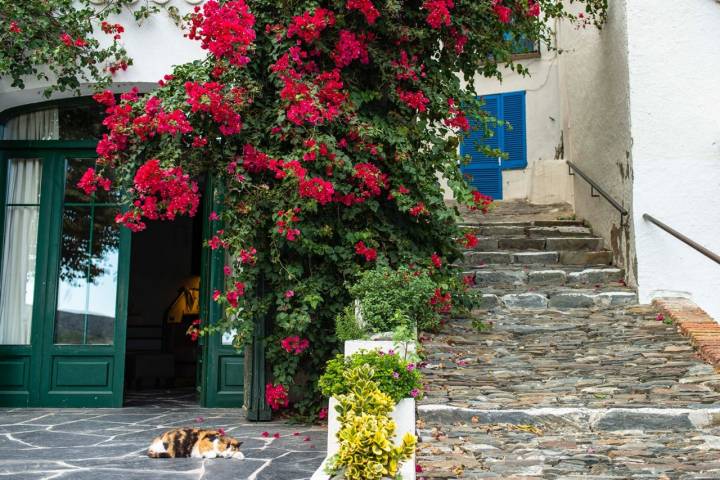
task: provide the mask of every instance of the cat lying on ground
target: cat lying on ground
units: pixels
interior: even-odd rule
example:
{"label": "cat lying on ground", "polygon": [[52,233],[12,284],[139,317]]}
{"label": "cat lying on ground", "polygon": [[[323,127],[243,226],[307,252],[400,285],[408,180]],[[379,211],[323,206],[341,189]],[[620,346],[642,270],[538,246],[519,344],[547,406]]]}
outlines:
{"label": "cat lying on ground", "polygon": [[243,443],[216,430],[211,430],[192,428],[178,428],[166,432],[154,439],[149,448],[147,453],[150,458],[178,458],[182,457],[203,458],[228,458],[243,459],[244,455],[240,452],[239,447]]}

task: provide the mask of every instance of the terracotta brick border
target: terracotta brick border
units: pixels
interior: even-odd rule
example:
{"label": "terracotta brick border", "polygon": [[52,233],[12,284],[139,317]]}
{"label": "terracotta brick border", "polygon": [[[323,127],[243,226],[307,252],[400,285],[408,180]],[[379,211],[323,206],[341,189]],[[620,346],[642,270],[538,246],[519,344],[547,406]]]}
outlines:
{"label": "terracotta brick border", "polygon": [[677,326],[680,333],[688,337],[703,359],[717,368],[720,368],[720,325],[703,310],[688,299],[680,298],[664,298],[654,300],[653,304],[662,314],[671,319]]}

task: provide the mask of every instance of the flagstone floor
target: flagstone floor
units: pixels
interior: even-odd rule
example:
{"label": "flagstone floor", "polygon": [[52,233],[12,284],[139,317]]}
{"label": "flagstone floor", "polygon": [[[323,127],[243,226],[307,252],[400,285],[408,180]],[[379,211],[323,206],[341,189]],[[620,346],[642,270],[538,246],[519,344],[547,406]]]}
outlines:
{"label": "flagstone floor", "polygon": [[[60,479],[65,480],[241,479],[258,480],[307,480],[322,462],[325,453],[327,429],[316,426],[293,425],[282,421],[259,423],[247,422],[240,409],[204,409],[197,406],[189,395],[156,402],[159,396],[147,395],[134,395],[126,401],[128,406],[121,409],[0,409],[0,478],[18,480]],[[149,459],[145,452],[152,439],[166,430],[182,426],[221,428],[243,442],[244,460],[226,459]]]}

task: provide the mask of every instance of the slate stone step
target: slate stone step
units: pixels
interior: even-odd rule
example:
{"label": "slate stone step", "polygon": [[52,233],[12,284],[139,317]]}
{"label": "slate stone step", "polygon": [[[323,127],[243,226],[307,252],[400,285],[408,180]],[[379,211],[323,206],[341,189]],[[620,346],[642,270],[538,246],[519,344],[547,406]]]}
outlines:
{"label": "slate stone step", "polygon": [[458,226],[472,228],[476,228],[486,226],[509,226],[532,227],[558,227],[562,226],[569,227],[582,227],[587,226],[584,221],[580,220],[532,220],[530,221],[490,221],[468,222],[460,222]]}
{"label": "slate stone step", "polygon": [[637,295],[633,290],[620,288],[603,290],[599,289],[593,290],[567,289],[556,291],[527,291],[520,288],[512,292],[499,289],[491,289],[486,287],[481,289],[483,293],[480,308],[485,309],[506,308],[510,310],[517,310],[526,309],[539,310],[548,309],[567,310],[583,308],[605,308],[637,304]]}
{"label": "slate stone step", "polygon": [[562,264],[567,265],[610,265],[613,259],[612,252],[606,250],[596,251],[567,250],[549,251],[519,251],[499,250],[497,251],[470,251],[464,252],[463,265],[469,267],[496,264],[505,265],[509,264],[542,265]]}
{"label": "slate stone step", "polygon": [[540,238],[585,237],[592,237],[593,234],[590,228],[582,226],[541,226],[503,225],[481,225],[475,227],[465,226],[464,229],[478,236],[503,238],[504,237],[517,237]]}
{"label": "slate stone step", "polygon": [[567,432],[598,431],[696,431],[717,426],[717,419],[720,415],[720,406],[693,408],[617,408],[595,409],[581,407],[535,408],[512,410],[479,409],[440,404],[420,404],[417,409],[425,428],[437,425],[452,425],[456,423],[489,425],[502,424],[533,426],[542,429],[562,430]]}
{"label": "slate stone step", "polygon": [[534,238],[523,236],[517,236],[515,237],[478,237],[478,244],[468,251],[487,251],[510,250],[519,251],[536,250],[540,251],[545,250],[584,250],[595,251],[602,250],[603,246],[603,239],[600,237],[566,237]]}
{"label": "slate stone step", "polygon": [[557,286],[568,285],[594,285],[612,283],[621,283],[624,279],[624,270],[612,267],[608,268],[587,268],[569,267],[561,268],[557,267],[550,269],[531,266],[532,268],[487,268],[465,272],[465,275],[473,275],[475,285],[480,287],[492,285],[530,285],[539,286],[553,285]]}

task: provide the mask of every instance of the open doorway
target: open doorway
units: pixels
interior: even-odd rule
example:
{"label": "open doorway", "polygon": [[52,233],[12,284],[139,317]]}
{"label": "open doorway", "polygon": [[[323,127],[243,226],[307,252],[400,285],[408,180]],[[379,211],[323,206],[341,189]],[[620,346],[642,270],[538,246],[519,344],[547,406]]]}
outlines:
{"label": "open doorway", "polygon": [[136,405],[156,404],[160,401],[177,405],[198,403],[197,389],[201,351],[197,342],[192,340],[186,333],[193,321],[199,318],[201,256],[202,252],[202,215],[198,214],[195,218],[180,217],[170,222],[148,222],[146,230],[133,234],[131,251],[126,348],[125,389],[125,405]]}

